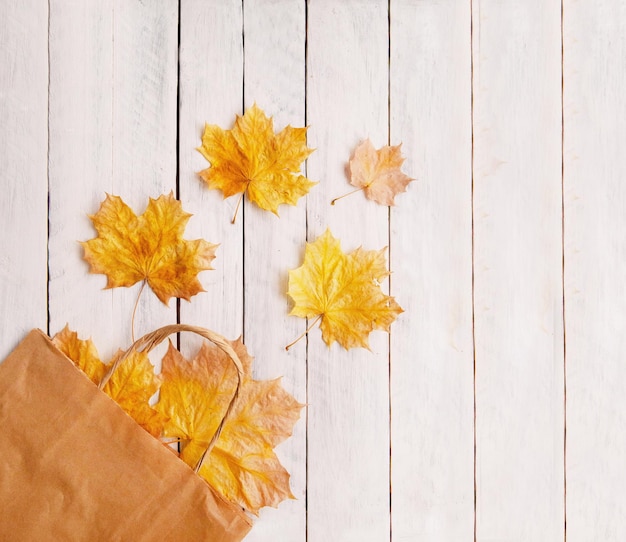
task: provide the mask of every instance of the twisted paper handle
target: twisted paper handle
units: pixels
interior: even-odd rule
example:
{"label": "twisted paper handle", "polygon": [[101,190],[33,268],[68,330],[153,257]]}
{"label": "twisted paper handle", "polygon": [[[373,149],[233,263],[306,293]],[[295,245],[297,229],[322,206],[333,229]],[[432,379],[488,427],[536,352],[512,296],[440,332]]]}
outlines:
{"label": "twisted paper handle", "polygon": [[243,366],[236,353],[224,337],[212,331],[201,327],[182,324],[172,324],[160,328],[143,336],[133,343],[111,366],[105,374],[98,385],[99,389],[103,389],[117,368],[134,352],[144,352],[148,353],[170,335],[183,331],[191,332],[201,336],[213,343],[229,356],[237,371],[237,383],[235,391],[220,423],[193,471],[198,472],[203,464],[204,459],[211,451],[222,431],[225,422],[231,412],[238,397],[243,375]]}

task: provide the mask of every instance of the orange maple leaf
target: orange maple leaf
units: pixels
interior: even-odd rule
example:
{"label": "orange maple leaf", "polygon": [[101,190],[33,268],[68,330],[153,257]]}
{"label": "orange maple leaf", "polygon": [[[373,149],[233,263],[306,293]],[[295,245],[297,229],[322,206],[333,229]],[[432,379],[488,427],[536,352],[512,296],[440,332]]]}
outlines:
{"label": "orange maple leaf", "polygon": [[[149,405],[149,399],[157,391],[160,384],[160,377],[154,374],[153,367],[149,361],[146,353],[139,353],[135,352],[120,365],[102,390],[119,404],[136,422],[155,437],[160,437],[165,419]],[[66,325],[64,329],[53,337],[53,344],[80,368],[95,384],[99,384],[106,370],[114,361],[106,365],[100,360],[97,350],[91,339],[85,340],[79,339],[77,333],[73,331]]]}
{"label": "orange maple leaf", "polygon": [[[363,190],[367,198],[386,206],[394,205],[394,199],[397,194],[405,191],[408,184],[414,180],[402,172],[400,168],[404,160],[401,154],[401,145],[395,146],[384,146],[376,150],[368,138],[358,146],[349,162],[350,183],[358,189],[346,195]],[[333,206],[338,199],[346,196],[340,196],[332,201]]]}
{"label": "orange maple leaf", "polygon": [[96,238],[81,243],[84,249],[84,257],[90,266],[90,272],[105,274],[108,280],[105,288],[128,287],[144,280],[165,305],[172,296],[189,300],[191,296],[204,291],[196,276],[200,271],[212,269],[211,264],[217,246],[201,239],[190,241],[182,239],[185,227],[191,215],[183,211],[180,203],[171,193],[150,201],[144,213],[138,217],[118,196],[107,195],[98,212],[90,217],[98,234]]}
{"label": "orange maple leaf", "polygon": [[[232,412],[224,424],[221,435],[198,473],[224,496],[256,514],[262,506],[276,506],[282,500],[293,497],[289,485],[289,474],[280,463],[272,448],[291,435],[293,426],[299,417],[302,406],[282,388],[279,380],[255,381],[251,375],[251,358],[241,340],[229,341],[244,365],[244,375],[238,399]],[[205,343],[192,361],[188,361],[171,345],[162,362],[162,374],[164,378],[157,407],[167,419],[163,436],[181,439],[181,458],[191,466],[195,466],[216,430],[233,395],[237,381],[236,372],[227,356],[215,346]]]}
{"label": "orange maple leaf", "polygon": [[295,303],[290,314],[305,318],[316,318],[309,329],[319,321],[323,339],[329,347],[335,340],[346,349],[358,346],[368,348],[368,335],[374,329],[389,331],[390,325],[403,310],[392,297],[382,293],[380,282],[389,275],[384,255],[385,249],[378,251],[367,251],[359,248],[349,254],[342,253],[339,241],[328,230],[316,240],[306,245],[303,266],[289,272],[288,294]]}
{"label": "orange maple leaf", "polygon": [[263,209],[277,213],[279,204],[288,204],[295,205],[300,197],[306,194],[315,183],[300,174],[301,163],[314,151],[306,146],[306,128],[295,128],[288,126],[278,133],[274,134],[272,118],[268,118],[261,109],[254,104],[243,116],[237,116],[233,130],[224,130],[216,125],[206,125],[202,139],[202,146],[197,148],[210,163],[210,167],[200,172],[200,176],[210,188],[220,189],[226,197],[241,193],[247,193],[250,200]]}

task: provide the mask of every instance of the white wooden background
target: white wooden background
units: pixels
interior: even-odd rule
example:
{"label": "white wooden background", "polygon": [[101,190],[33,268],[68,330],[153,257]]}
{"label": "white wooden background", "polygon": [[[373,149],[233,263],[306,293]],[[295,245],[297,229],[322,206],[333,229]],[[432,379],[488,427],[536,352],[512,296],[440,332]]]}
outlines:
{"label": "white wooden background", "polygon": [[[247,540],[299,542],[356,541],[609,542],[626,540],[626,107],[626,3],[622,0],[308,0],[1,0],[0,19],[0,360],[35,326],[55,334],[67,322],[84,337],[92,336],[103,357],[130,342],[130,313],[138,288],[103,291],[104,276],[88,274],[77,242],[94,236],[89,220],[107,191],[121,196],[140,213],[151,198],[176,189],[185,209],[194,213],[185,236],[220,243],[215,271],[200,274],[207,292],[167,309],[151,295],[142,297],[137,328],[142,332],[175,320],[207,326],[232,338],[243,334],[261,379],[284,375],[284,386],[308,407],[292,438],[279,448],[297,499],[263,511]],[[317,330],[287,353],[283,346],[305,329],[306,321],[288,316],[287,270],[301,264],[305,240],[317,238],[329,226],[346,249],[390,247],[391,292],[405,310],[388,334],[372,334],[372,352],[325,347]],[[305,165],[309,178],[321,181],[297,207],[282,208],[280,219],[247,203],[235,227],[229,223],[237,198],[223,201],[220,192],[206,190],[196,174],[207,165],[197,150],[205,121],[226,127],[254,101],[275,119],[276,127],[309,125],[309,144],[317,149]],[[329,201],[349,189],[343,167],[357,143],[368,136],[376,146],[403,143],[406,173],[418,179],[389,211],[356,195],[331,207]]]}

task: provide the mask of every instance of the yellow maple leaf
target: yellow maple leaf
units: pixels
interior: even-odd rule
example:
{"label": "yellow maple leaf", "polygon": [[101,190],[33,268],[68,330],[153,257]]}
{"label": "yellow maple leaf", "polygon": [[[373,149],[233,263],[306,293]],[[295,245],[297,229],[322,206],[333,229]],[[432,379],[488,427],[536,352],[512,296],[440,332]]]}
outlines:
{"label": "yellow maple leaf", "polygon": [[301,163],[314,151],[306,146],[306,128],[285,127],[280,133],[274,134],[272,118],[268,118],[255,103],[243,116],[237,116],[234,127],[230,130],[224,130],[216,125],[206,125],[202,139],[202,146],[197,148],[210,163],[210,167],[200,172],[200,176],[210,188],[220,189],[226,197],[241,193],[247,193],[249,199],[263,209],[276,213],[280,204],[288,204],[295,205],[300,197],[306,194],[315,183],[300,174]]}
{"label": "yellow maple leaf", "polygon": [[[276,506],[282,500],[293,497],[289,487],[289,474],[280,463],[272,448],[289,436],[303,406],[281,387],[280,380],[254,381],[251,375],[251,358],[241,340],[229,342],[244,365],[245,372],[238,399],[231,414],[224,424],[221,435],[198,473],[224,496],[256,514],[262,506]],[[162,364],[163,382],[157,407],[167,419],[163,436],[181,439],[181,458],[191,466],[195,466],[216,430],[234,393],[237,380],[236,372],[227,356],[217,347],[205,343],[193,360],[187,361],[171,344]]]}
{"label": "yellow maple leaf", "polygon": [[378,251],[367,251],[359,248],[348,255],[342,252],[339,241],[328,230],[316,240],[306,245],[303,266],[289,272],[288,294],[295,304],[290,314],[305,318],[316,318],[312,325],[319,321],[323,339],[329,347],[335,340],[346,349],[353,347],[368,347],[368,335],[374,329],[389,331],[390,325],[403,310],[392,297],[383,293],[379,284],[388,274],[384,253],[385,249]]}
{"label": "yellow maple leaf", "polygon": [[[366,197],[380,204],[388,206],[394,205],[394,199],[397,194],[405,191],[408,184],[414,180],[402,172],[400,168],[404,160],[401,154],[401,145],[393,146],[384,146],[376,150],[368,138],[357,147],[349,163],[350,183],[358,189],[346,195],[363,190]],[[339,199],[346,196],[341,196],[330,203],[334,204]]]}
{"label": "yellow maple leaf", "polygon": [[[160,377],[156,375],[146,353],[139,353],[135,352],[120,365],[102,390],[119,404],[135,421],[150,433],[158,438],[161,434],[164,421],[163,416],[149,405],[150,397],[156,393],[160,384]],[[97,350],[91,339],[85,340],[79,339],[77,333],[73,331],[66,325],[64,329],[53,337],[53,344],[80,368],[95,384],[99,384],[105,372],[114,360],[106,365],[100,360]]]}
{"label": "yellow maple leaf", "polygon": [[91,339],[85,340],[79,339],[77,332],[70,330],[67,324],[63,330],[57,333],[52,340],[56,347],[79,367],[89,378],[93,383],[98,384],[104,375],[105,366],[100,359],[96,348]]}
{"label": "yellow maple leaf", "polygon": [[191,296],[204,291],[196,276],[200,271],[212,269],[211,264],[217,246],[201,239],[190,241],[182,239],[185,227],[191,215],[183,211],[181,204],[171,193],[150,201],[144,213],[138,217],[118,196],[107,195],[98,212],[90,217],[98,234],[96,238],[81,243],[84,249],[84,258],[90,265],[90,272],[105,274],[108,280],[105,288],[129,287],[140,281],[145,281],[163,303],[167,304],[171,296],[189,300]]}
{"label": "yellow maple leaf", "polygon": [[[160,375],[155,375],[154,368],[150,362],[146,352],[134,352],[119,365],[103,388],[103,391],[119,404],[136,422],[155,437],[161,436],[165,419],[162,414],[150,406],[149,401],[159,388],[161,381]],[[106,367],[108,369],[122,352],[120,350]]]}

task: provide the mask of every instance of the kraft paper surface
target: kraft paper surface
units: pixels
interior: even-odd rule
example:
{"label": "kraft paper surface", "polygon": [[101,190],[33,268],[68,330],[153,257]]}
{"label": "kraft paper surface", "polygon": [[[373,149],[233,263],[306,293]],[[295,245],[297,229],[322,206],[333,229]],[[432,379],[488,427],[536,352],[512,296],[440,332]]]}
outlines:
{"label": "kraft paper surface", "polygon": [[162,444],[142,429],[68,360],[41,330],[33,330],[0,366],[0,541],[103,541],[138,542],[143,541],[240,542],[251,528],[251,521],[239,507],[227,501]]}

